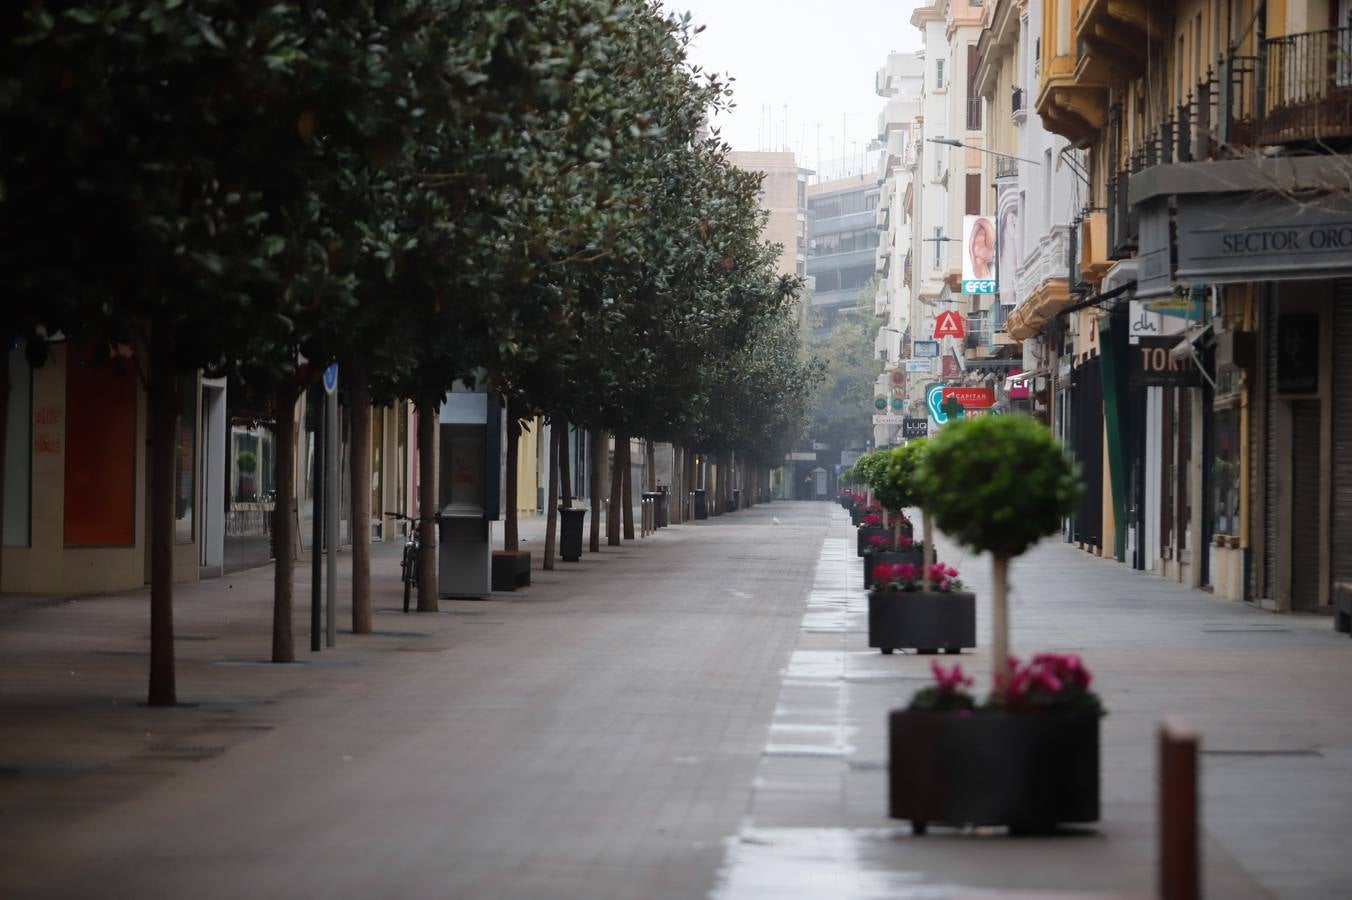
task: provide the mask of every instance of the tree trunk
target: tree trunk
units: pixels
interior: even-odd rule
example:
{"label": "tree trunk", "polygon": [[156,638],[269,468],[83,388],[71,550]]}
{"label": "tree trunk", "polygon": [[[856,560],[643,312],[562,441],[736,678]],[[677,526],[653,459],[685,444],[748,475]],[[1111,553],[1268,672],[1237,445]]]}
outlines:
{"label": "tree trunk", "polygon": [[682,520],[683,474],[683,452],[679,445],[673,444],[672,471],[672,480],[669,488],[668,509],[671,525],[680,524]]}
{"label": "tree trunk", "polygon": [[292,550],[296,538],[295,503],[296,486],[294,465],[296,448],[295,405],[297,394],[295,385],[285,385],[277,390],[274,400],[275,408],[274,434],[276,445],[274,464],[275,497],[272,528],[273,553],[275,558],[272,663],[291,663],[295,661],[293,625],[293,598],[294,562]]}
{"label": "tree trunk", "polygon": [[549,427],[551,432],[547,451],[548,463],[547,489],[545,496],[546,531],[542,565],[543,570],[553,570],[558,528],[559,508],[558,498],[560,474],[560,431],[556,422]]}
{"label": "tree trunk", "polygon": [[[633,503],[632,464],[632,442],[627,435],[623,438],[622,501],[623,536],[625,540],[635,540],[635,527]],[[620,446],[617,438],[617,448]]]}
{"label": "tree trunk", "polygon": [[420,539],[418,563],[418,592],[417,611],[422,612],[439,612],[437,576],[437,524],[435,517],[437,510],[437,455],[436,451],[438,400],[430,395],[420,399],[417,409],[417,424],[419,448],[419,472],[418,523],[420,530]]}
{"label": "tree trunk", "polygon": [[994,556],[992,560],[992,618],[993,634],[992,649],[992,672],[994,673],[996,689],[1002,692],[1008,667],[1009,641],[1007,614],[1007,587],[1009,557]]}
{"label": "tree trunk", "polygon": [[173,616],[175,517],[176,450],[179,413],[177,385],[169,354],[167,335],[164,329],[156,327],[152,335],[149,365],[149,394],[150,568],[150,660],[148,706],[171,706],[176,704],[176,685]]}
{"label": "tree trunk", "polygon": [[0,347],[0,593],[3,593],[3,515],[5,507],[4,488],[5,479],[3,474],[7,443],[8,404],[11,387],[9,373],[11,352],[8,348]]}
{"label": "tree trunk", "polygon": [[553,497],[560,498],[561,505],[565,507],[571,507],[573,502],[571,464],[570,455],[569,427],[567,421],[559,421],[557,425],[560,435],[557,451],[554,455],[557,459],[560,484],[560,491],[554,493]]}
{"label": "tree trunk", "polygon": [[370,551],[372,510],[371,505],[371,407],[369,377],[365,365],[349,363],[350,433],[351,544],[352,562],[351,596],[352,600],[352,629],[354,634],[370,634],[373,628]]}
{"label": "tree trunk", "polygon": [[593,429],[588,432],[591,442],[591,486],[590,490],[591,522],[589,536],[589,552],[599,552],[600,542],[600,520],[604,483],[603,479],[607,448],[605,432],[598,429]]}
{"label": "tree trunk", "polygon": [[935,562],[935,551],[933,539],[933,527],[931,518],[926,511],[922,508],[923,550],[923,556],[922,589],[928,591],[930,588],[929,569]]}
{"label": "tree trunk", "polygon": [[521,427],[517,405],[514,401],[508,401],[506,413],[508,418],[507,425],[503,544],[503,549],[507,551],[515,551],[519,549],[519,520],[518,515],[519,481],[518,463]]}
{"label": "tree trunk", "polygon": [[622,543],[620,533],[622,516],[621,509],[621,496],[623,485],[623,477],[620,445],[622,440],[617,433],[614,437],[614,449],[611,461],[609,504],[607,512],[607,545],[612,546],[618,546]]}
{"label": "tree trunk", "polygon": [[654,492],[657,490],[655,448],[653,441],[649,440],[645,440],[645,465],[647,476],[646,480],[647,484],[647,491]]}

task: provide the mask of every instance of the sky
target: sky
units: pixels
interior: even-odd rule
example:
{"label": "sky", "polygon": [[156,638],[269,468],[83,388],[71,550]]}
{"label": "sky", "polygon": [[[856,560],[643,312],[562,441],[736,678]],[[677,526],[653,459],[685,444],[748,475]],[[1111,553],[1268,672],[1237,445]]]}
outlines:
{"label": "sky", "polygon": [[663,0],[664,6],[673,13],[690,12],[695,23],[707,28],[695,38],[692,60],[707,69],[732,75],[736,109],[713,120],[735,150],[791,150],[799,155],[799,164],[820,171],[822,162],[860,154],[877,135],[877,116],[885,103],[874,91],[875,72],[885,64],[887,53],[920,49],[920,32],[908,22],[916,0]]}

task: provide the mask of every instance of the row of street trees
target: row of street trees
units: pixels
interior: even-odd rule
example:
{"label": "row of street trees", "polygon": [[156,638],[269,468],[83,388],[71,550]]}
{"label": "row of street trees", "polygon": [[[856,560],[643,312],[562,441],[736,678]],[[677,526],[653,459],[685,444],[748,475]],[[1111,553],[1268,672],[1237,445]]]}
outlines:
{"label": "row of street trees", "polygon": [[[665,15],[654,0],[546,0],[526,5],[483,0],[343,0],[290,4],[226,0],[11,4],[0,16],[0,282],[5,288],[0,337],[25,344],[35,366],[54,334],[135,363],[149,400],[151,591],[150,704],[176,703],[172,633],[173,480],[180,397],[199,371],[227,375],[276,416],[277,472],[274,662],[292,661],[295,402],[327,361],[342,364],[356,454],[369,444],[368,404],[411,398],[418,411],[423,516],[436,507],[435,433],[438,403],[456,379],[488,386],[506,403],[512,426],[535,415],[616,436],[619,449],[631,434],[765,464],[781,457],[799,433],[817,365],[802,359],[790,315],[799,284],[773,275],[774,250],[760,241],[759,178],[729,166],[721,140],[702,125],[732,101],[726,83],[686,62],[691,23]],[[354,527],[353,630],[371,630],[368,535]],[[417,607],[436,610],[435,542],[426,540]],[[354,521],[366,521],[370,466],[353,455]]]}

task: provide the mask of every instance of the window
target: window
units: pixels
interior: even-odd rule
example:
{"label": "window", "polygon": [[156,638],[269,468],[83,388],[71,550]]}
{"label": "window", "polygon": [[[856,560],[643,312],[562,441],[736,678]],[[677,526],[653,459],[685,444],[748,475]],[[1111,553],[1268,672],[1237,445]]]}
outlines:
{"label": "window", "polygon": [[938,270],[941,266],[941,250],[943,242],[942,237],[942,228],[937,226],[933,229],[934,245],[934,267]]}
{"label": "window", "polygon": [[818,236],[815,240],[816,244],[814,256],[818,257],[832,254],[843,253],[876,248],[879,242],[879,233],[876,228],[867,228],[840,232]]}
{"label": "window", "polygon": [[183,379],[179,387],[179,417],[176,429],[177,445],[175,463],[175,544],[191,544],[194,540],[194,516],[197,460],[195,439],[198,422],[198,397],[195,377]]}
{"label": "window", "polygon": [[934,155],[935,163],[933,176],[935,181],[941,181],[944,173],[944,159],[946,151],[939,149],[938,145],[934,145]]}
{"label": "window", "polygon": [[935,59],[935,89],[943,89],[945,85],[945,59]]}
{"label": "window", "polygon": [[979,215],[981,211],[981,175],[977,173],[968,173],[965,177],[965,214],[970,215]]}

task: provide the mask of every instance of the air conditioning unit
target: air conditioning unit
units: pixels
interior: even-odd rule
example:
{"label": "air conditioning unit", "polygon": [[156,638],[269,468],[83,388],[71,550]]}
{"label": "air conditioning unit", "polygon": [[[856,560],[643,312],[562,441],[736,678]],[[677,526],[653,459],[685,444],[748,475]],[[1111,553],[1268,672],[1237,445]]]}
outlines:
{"label": "air conditioning unit", "polygon": [[1229,330],[1216,333],[1215,364],[1217,369],[1233,367],[1252,371],[1256,360],[1256,334],[1251,331],[1237,331]]}

